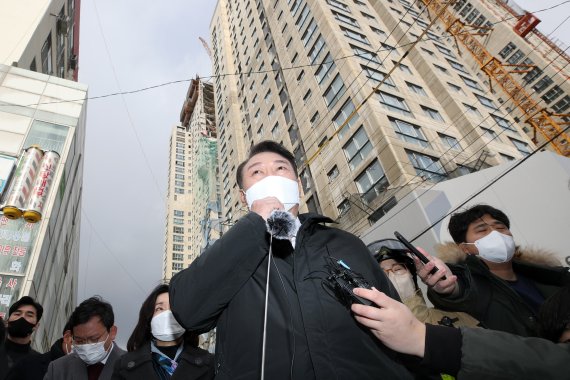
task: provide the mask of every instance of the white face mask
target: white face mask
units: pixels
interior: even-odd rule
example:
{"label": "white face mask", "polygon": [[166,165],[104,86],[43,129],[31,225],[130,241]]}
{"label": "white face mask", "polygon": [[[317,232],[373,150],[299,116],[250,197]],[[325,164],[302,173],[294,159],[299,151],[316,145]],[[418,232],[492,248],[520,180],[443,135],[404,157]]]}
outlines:
{"label": "white face mask", "polygon": [[99,362],[105,358],[107,354],[104,346],[109,336],[109,333],[107,337],[104,341],[95,343],[78,345],[72,344],[72,351],[76,353],[78,357],[88,365],[91,365]]}
{"label": "white face mask", "polygon": [[153,336],[157,339],[161,341],[174,341],[185,333],[185,329],[177,322],[170,310],[166,310],[157,315],[152,318],[151,323],[151,332]]}
{"label": "white face mask", "polygon": [[251,210],[252,203],[257,200],[272,196],[277,198],[285,207],[286,212],[300,203],[298,182],[281,176],[267,176],[250,187],[245,193],[248,206]]}
{"label": "white face mask", "polygon": [[396,289],[402,301],[404,301],[410,298],[415,295],[415,291],[416,291],[414,283],[412,277],[411,273],[408,272],[400,274],[396,274],[393,272],[388,272],[388,277]]}
{"label": "white face mask", "polygon": [[491,262],[498,263],[503,263],[511,260],[515,252],[515,244],[512,236],[503,234],[494,230],[484,237],[475,241],[474,243],[463,243],[466,244],[472,244],[477,247],[480,257]]}

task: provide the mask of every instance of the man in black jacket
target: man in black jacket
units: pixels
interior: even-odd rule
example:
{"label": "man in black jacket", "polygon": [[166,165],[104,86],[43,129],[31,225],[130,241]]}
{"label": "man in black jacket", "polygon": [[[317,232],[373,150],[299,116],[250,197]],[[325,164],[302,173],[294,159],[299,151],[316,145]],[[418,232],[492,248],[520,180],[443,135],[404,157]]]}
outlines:
{"label": "man in black jacket", "polygon": [[24,296],[10,306],[8,319],[7,334],[5,341],[0,343],[0,380],[4,379],[9,371],[18,361],[31,354],[38,353],[31,348],[32,333],[37,329],[43,313],[43,307],[32,298],[28,296]]}
{"label": "man in black jacket", "polygon": [[48,367],[51,362],[70,353],[72,349],[72,336],[70,323],[69,322],[64,326],[63,336],[53,343],[49,351],[43,354],[35,353],[27,356],[14,365],[6,377],[6,380],[19,380],[23,379],[30,380],[42,380],[47,372]]}
{"label": "man in black jacket", "polygon": [[[171,281],[170,300],[173,313],[184,327],[197,333],[203,333],[217,326],[216,357],[216,379],[260,379],[263,365],[266,379],[357,379],[361,380],[385,378],[411,379],[412,375],[398,360],[398,356],[378,341],[355,321],[349,310],[330,294],[323,285],[323,279],[328,276],[326,259],[341,260],[375,287],[396,298],[397,294],[362,242],[352,234],[322,225],[333,220],[314,214],[298,215],[300,185],[293,155],[276,142],[266,141],[252,147],[248,159],[237,168],[237,181],[241,191],[242,202],[247,203],[250,212],[242,218],[209,249],[194,261],[190,267],[174,276]],[[274,210],[288,210],[297,220],[289,239],[279,240],[271,239],[266,228],[266,221]],[[266,289],[268,293],[267,328],[264,332],[264,310]],[[266,351],[262,353],[263,339],[266,332]],[[267,290],[268,258],[271,264]],[[268,255],[271,246],[272,256]]]}
{"label": "man in black jacket", "polygon": [[[546,254],[536,254],[530,259],[530,252],[517,248],[510,230],[510,221],[503,212],[488,205],[477,205],[465,211],[451,215],[448,229],[456,244],[447,244],[438,248],[438,256],[446,262],[447,266],[437,258],[432,258],[432,262],[424,266],[418,265],[418,275],[429,287],[428,296],[434,305],[442,309],[467,312],[480,321],[486,327],[523,336],[537,336],[537,312],[544,300],[570,282],[570,273],[567,268],[550,264]],[[433,275],[429,273],[434,264],[442,269]],[[447,279],[441,279],[447,272]]]}

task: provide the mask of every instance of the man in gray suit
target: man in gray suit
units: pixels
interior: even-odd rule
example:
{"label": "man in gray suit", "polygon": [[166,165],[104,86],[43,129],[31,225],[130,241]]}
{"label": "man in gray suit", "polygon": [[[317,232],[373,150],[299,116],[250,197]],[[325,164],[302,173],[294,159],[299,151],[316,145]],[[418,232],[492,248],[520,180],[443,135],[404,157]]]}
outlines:
{"label": "man in gray suit", "polygon": [[114,363],[125,352],[116,345],[114,341],[117,332],[117,328],[114,324],[113,306],[97,297],[93,297],[84,301],[75,309],[70,318],[70,322],[73,339],[72,344],[72,353],[50,363],[44,380],[107,380],[111,379]]}

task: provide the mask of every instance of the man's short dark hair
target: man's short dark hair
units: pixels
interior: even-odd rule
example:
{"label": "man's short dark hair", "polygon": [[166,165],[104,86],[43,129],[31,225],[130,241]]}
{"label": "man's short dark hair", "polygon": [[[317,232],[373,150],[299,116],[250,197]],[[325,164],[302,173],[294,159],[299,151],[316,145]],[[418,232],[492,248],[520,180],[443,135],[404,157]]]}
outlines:
{"label": "man's short dark hair", "polygon": [[236,177],[237,183],[240,188],[243,188],[243,170],[248,161],[255,155],[266,152],[270,152],[275,153],[281,156],[286,159],[292,166],[294,170],[295,175],[298,176],[298,171],[296,163],[293,154],[289,151],[282,145],[274,141],[266,140],[254,145],[250,149],[249,154],[246,160],[241,163],[238,167],[236,173]]}
{"label": "man's short dark hair", "polygon": [[24,296],[10,306],[9,311],[9,317],[13,312],[17,311],[20,306],[27,305],[33,306],[36,310],[37,321],[39,322],[43,314],[43,309],[42,305],[35,301],[32,297],[28,296]]}
{"label": "man's short dark hair", "polygon": [[472,207],[462,212],[455,213],[451,216],[448,227],[449,232],[455,243],[457,244],[466,242],[466,236],[469,225],[478,219],[479,219],[485,215],[489,215],[493,218],[503,223],[508,228],[510,228],[510,222],[507,216],[502,211],[488,205],[482,204]]}
{"label": "man's short dark hair", "polygon": [[73,312],[69,320],[71,331],[76,326],[87,323],[92,317],[99,317],[107,330],[110,330],[114,323],[114,315],[112,306],[107,302],[103,301],[101,297],[95,296],[84,300]]}

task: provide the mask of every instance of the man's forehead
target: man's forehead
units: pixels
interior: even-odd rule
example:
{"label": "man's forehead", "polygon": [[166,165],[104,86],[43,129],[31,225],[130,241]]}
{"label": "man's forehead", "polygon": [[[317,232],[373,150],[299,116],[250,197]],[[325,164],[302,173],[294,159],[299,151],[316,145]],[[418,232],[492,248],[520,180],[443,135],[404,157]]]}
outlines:
{"label": "man's forehead", "polygon": [[33,305],[29,305],[25,304],[27,305],[22,305],[17,308],[14,312],[18,312],[22,313],[31,314],[35,315],[37,313],[36,309]]}
{"label": "man's forehead", "polygon": [[270,152],[262,152],[264,153],[259,153],[251,157],[246,164],[246,168],[250,168],[256,166],[264,164],[279,163],[283,163],[287,164],[291,166],[290,162],[287,159],[276,153]]}
{"label": "man's forehead", "polygon": [[504,223],[498,220],[487,214],[485,214],[471,223],[469,227],[475,228],[486,225],[489,225],[504,224]]}

